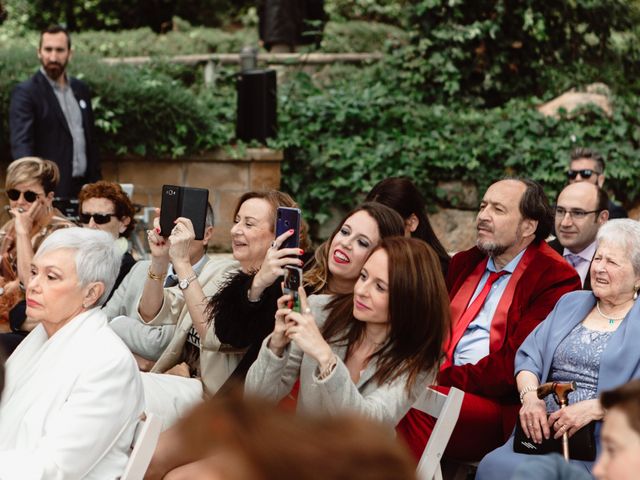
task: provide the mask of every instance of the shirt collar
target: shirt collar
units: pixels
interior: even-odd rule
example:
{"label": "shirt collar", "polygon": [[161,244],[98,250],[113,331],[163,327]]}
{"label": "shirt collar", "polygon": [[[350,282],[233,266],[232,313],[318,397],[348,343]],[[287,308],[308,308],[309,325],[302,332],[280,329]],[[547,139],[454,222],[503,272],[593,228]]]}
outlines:
{"label": "shirt collar", "polygon": [[[192,267],[197,276],[198,275],[199,275],[202,270],[208,259],[207,255],[205,253],[196,263],[192,265]],[[169,277],[176,276],[174,269],[172,264],[169,264],[167,275]]]}
{"label": "shirt collar", "polygon": [[[517,255],[504,267],[503,267],[502,271],[506,271],[510,273],[513,273],[517,266],[519,262],[522,258],[526,250],[526,247]],[[496,272],[498,271],[495,265],[494,261],[492,257],[490,257],[487,264],[487,270],[491,272]]]}
{"label": "shirt collar", "polygon": [[563,254],[563,258],[570,254],[578,256],[590,262],[591,262],[595,254],[597,247],[597,241],[594,241],[584,249],[582,251],[575,253],[564,247]]}
{"label": "shirt collar", "polygon": [[71,87],[70,86],[65,72],[63,74],[67,80],[66,85],[62,86],[56,82],[57,81],[51,79],[48,75],[45,69],[41,65],[40,70],[40,71],[51,86],[55,89],[64,90]]}

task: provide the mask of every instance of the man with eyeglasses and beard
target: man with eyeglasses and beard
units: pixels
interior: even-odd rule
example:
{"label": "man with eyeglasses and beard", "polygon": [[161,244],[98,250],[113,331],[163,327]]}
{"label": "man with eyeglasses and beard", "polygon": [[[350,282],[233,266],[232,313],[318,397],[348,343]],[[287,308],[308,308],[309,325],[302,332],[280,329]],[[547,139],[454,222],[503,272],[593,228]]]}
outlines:
{"label": "man with eyeglasses and beard", "polygon": [[[603,156],[595,150],[590,148],[578,147],[571,151],[569,169],[567,172],[568,182],[570,184],[582,182],[587,182],[603,188],[605,180],[605,161]],[[610,200],[608,202],[609,219],[624,218],[628,217],[626,210],[621,206]]]}
{"label": "man with eyeglasses and beard", "polygon": [[[561,296],[582,286],[575,270],[545,243],[553,224],[553,212],[540,184],[527,179],[505,179],[491,185],[482,199],[477,217],[477,246],[453,256],[447,274],[447,284],[451,301],[452,333],[444,348],[446,355],[434,388],[445,393],[452,387],[463,390],[465,394],[459,418],[445,453],[446,458],[465,461],[478,461],[487,453],[504,442],[514,427],[520,405],[514,374],[515,353],[528,334],[549,314]],[[398,433],[406,439],[416,457],[420,458],[436,420],[413,408],[397,426]]]}
{"label": "man with eyeglasses and beard", "polygon": [[89,89],[85,83],[66,74],[66,67],[72,56],[71,39],[66,29],[60,26],[51,26],[41,33],[38,51],[41,67],[32,77],[16,86],[11,95],[9,116],[11,153],[13,159],[34,156],[52,160],[59,166],[60,180],[55,192],[56,197],[75,198],[84,184],[101,179],[98,151],[94,139],[94,120]]}
{"label": "man with eyeglasses and beard", "polygon": [[555,209],[555,224],[556,238],[548,244],[561,255],[574,267],[580,276],[584,289],[591,290],[589,270],[597,246],[596,237],[599,229],[609,218],[608,206],[609,200],[607,193],[597,185],[585,182],[577,182],[566,186],[558,196]]}

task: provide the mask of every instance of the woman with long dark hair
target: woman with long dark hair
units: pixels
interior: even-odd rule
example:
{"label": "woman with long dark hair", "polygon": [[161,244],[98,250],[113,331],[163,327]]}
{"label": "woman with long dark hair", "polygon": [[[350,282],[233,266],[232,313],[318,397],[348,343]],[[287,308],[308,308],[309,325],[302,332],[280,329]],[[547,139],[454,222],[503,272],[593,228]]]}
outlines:
{"label": "woman with long dark hair", "polygon": [[437,237],[426,214],[426,202],[414,183],[408,177],[389,177],[376,184],[367,195],[366,200],[378,202],[388,206],[398,212],[402,217],[405,223],[405,235],[423,240],[432,247],[439,258],[445,277],[449,265],[450,257],[448,253]]}
{"label": "woman with long dark hair", "polygon": [[298,411],[335,413],[346,410],[354,410],[393,426],[405,415],[423,388],[435,379],[442,354],[442,344],[449,327],[449,301],[437,254],[421,240],[399,237],[391,237],[382,240],[361,269],[359,277],[351,294],[335,296],[323,310],[314,309],[314,296],[307,298],[303,289],[299,290],[301,312],[292,311],[288,306],[291,296],[280,297],[274,331],[264,342],[256,362],[249,370],[245,385],[246,391],[277,400],[287,395],[296,380],[300,381]]}

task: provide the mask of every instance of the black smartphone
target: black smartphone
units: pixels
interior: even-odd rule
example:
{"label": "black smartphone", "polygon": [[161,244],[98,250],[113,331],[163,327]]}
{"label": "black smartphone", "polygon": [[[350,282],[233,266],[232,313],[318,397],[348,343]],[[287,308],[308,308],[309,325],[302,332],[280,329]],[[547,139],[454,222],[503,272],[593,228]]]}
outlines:
{"label": "black smartphone", "polygon": [[172,230],[175,224],[175,219],[182,217],[189,218],[192,222],[195,234],[195,239],[200,240],[204,238],[208,200],[208,190],[200,188],[181,186],[167,185],[163,185],[162,189],[161,212],[160,221],[161,235],[166,238],[170,236]]}
{"label": "black smartphone", "polygon": [[284,241],[280,248],[299,248],[300,244],[301,211],[297,208],[279,207],[276,213],[277,216],[276,221],[276,238],[287,231],[293,229],[294,233]]}
{"label": "black smartphone", "polygon": [[297,312],[301,312],[298,288],[302,285],[303,277],[303,272],[300,267],[290,266],[285,266],[284,285],[283,292],[286,294],[292,294],[293,300],[288,307]]}

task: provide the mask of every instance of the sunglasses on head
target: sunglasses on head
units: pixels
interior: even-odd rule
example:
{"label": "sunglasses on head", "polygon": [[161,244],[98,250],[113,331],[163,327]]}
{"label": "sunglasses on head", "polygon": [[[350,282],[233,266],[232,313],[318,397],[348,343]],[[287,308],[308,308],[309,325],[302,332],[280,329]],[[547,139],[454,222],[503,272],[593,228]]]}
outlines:
{"label": "sunglasses on head", "polygon": [[6,192],[9,199],[13,201],[17,201],[20,197],[21,193],[27,203],[33,203],[40,195],[40,194],[29,190],[22,192],[16,189],[10,189]]}
{"label": "sunglasses on head", "polygon": [[89,224],[92,217],[96,225],[101,225],[109,223],[111,219],[116,214],[112,214],[106,213],[108,214],[92,213],[94,214],[86,213],[79,213],[79,221],[83,224]]}
{"label": "sunglasses on head", "polygon": [[573,169],[571,169],[566,172],[568,173],[567,174],[568,178],[572,180],[576,178],[579,173],[582,178],[589,179],[592,175],[596,175],[597,177],[601,173],[591,169],[571,170]]}

